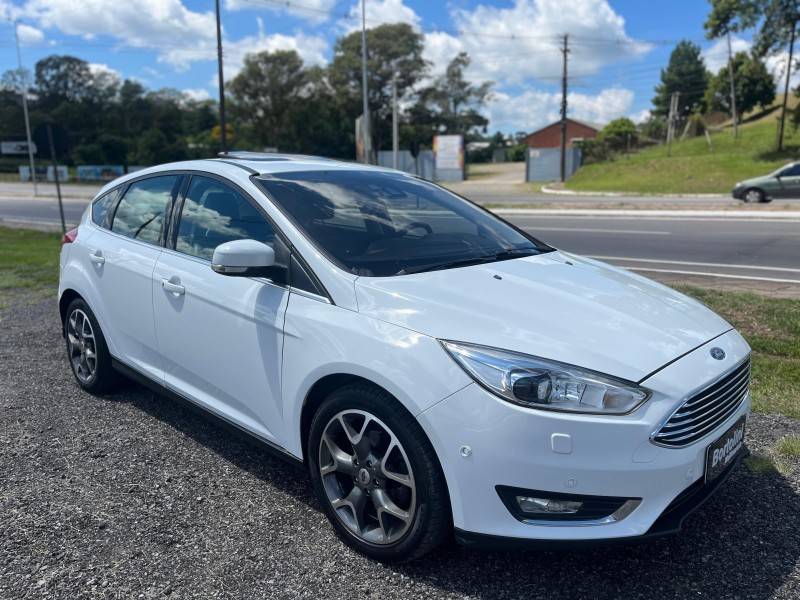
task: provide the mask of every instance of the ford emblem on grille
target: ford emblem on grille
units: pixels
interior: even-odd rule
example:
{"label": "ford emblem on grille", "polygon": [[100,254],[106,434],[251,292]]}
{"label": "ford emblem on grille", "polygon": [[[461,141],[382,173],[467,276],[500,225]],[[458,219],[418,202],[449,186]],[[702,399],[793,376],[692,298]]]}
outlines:
{"label": "ford emblem on grille", "polygon": [[715,359],[718,360],[723,360],[726,356],[726,354],[724,350],[718,347],[713,347],[710,351],[711,356]]}

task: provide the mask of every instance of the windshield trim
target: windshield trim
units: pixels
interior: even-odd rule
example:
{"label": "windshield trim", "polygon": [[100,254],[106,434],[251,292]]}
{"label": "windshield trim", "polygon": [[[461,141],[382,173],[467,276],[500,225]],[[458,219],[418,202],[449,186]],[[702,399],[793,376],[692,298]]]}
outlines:
{"label": "windshield trim", "polygon": [[[385,277],[402,277],[414,274],[402,274],[398,273],[384,276],[370,276],[354,274],[349,267],[334,256],[320,243],[309,234],[289,211],[269,193],[265,186],[261,185],[261,180],[280,179],[284,174],[297,173],[293,170],[286,171],[272,172],[251,175],[250,180],[267,199],[292,225],[295,230],[318,252],[329,262],[344,273],[355,278],[366,277],[372,278]],[[430,185],[469,204],[490,217],[503,223],[532,243],[538,250],[537,254],[518,257],[523,258],[553,252],[557,249],[543,242],[479,204],[434,182],[412,174],[387,170],[381,172],[418,180]],[[347,169],[358,172],[374,172],[370,169]],[[455,266],[440,270],[448,270],[463,267]],[[497,262],[510,259],[504,257],[492,262]],[[319,169],[310,172],[324,171],[326,169]],[[486,262],[479,264],[490,264]]]}

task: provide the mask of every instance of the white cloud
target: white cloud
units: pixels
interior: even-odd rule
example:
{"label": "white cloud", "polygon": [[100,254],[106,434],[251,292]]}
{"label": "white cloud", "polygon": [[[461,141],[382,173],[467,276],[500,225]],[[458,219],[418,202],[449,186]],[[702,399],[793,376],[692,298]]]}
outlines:
{"label": "white cloud", "polygon": [[[765,61],[767,68],[773,75],[775,79],[778,91],[782,93],[784,88],[786,75],[786,66],[788,62],[788,52],[784,51],[775,55],[767,57]],[[790,78],[790,89],[800,85],[800,72],[795,65]]]}
{"label": "white cloud", "polygon": [[188,97],[190,100],[197,101],[202,101],[209,100],[211,97],[209,91],[203,88],[191,88],[182,90],[184,95]]}
{"label": "white cloud", "polygon": [[89,69],[92,75],[97,76],[113,77],[121,80],[121,74],[116,70],[103,63],[89,63]]}
{"label": "white cloud", "polygon": [[186,8],[180,0],[138,0],[134,2],[122,2],[111,0],[29,0],[25,7],[25,13],[46,28],[56,28],[66,34],[81,36],[90,39],[100,34],[116,37],[126,46],[157,49],[160,60],[167,62],[178,68],[189,67],[179,47],[214,45],[215,37],[215,19],[213,11],[195,12]]}
{"label": "white cloud", "polygon": [[[100,33],[118,39],[121,45],[140,48],[152,48],[157,54],[159,62],[168,64],[177,70],[185,70],[194,62],[215,60],[216,56],[216,28],[214,12],[192,12],[179,0],[139,0],[135,2],[119,2],[115,0],[29,0],[25,8],[27,14],[45,28],[56,28],[67,34],[92,38]],[[328,44],[323,38],[299,33],[291,35],[277,33],[270,35],[264,34],[263,21],[258,18],[259,30],[257,34],[234,40],[225,39],[223,47],[225,59],[226,77],[235,75],[241,67],[245,53],[265,50],[296,49],[306,63],[324,64]]]}
{"label": "white cloud", "polygon": [[244,10],[269,10],[275,12],[288,14],[307,21],[313,24],[319,24],[325,22],[331,16],[330,13],[335,6],[337,0],[303,0],[302,5],[289,3],[282,4],[276,1],[265,0],[258,2],[251,0],[226,0],[225,4],[225,8],[231,11]]}
{"label": "white cloud", "polygon": [[233,42],[226,42],[224,49],[225,61],[225,76],[226,80],[236,75],[242,67],[246,54],[264,51],[289,50],[295,50],[306,64],[317,65],[322,65],[326,63],[327,42],[323,37],[307,35],[299,32],[294,35],[277,34],[265,35],[263,21],[259,17],[258,22],[259,30],[257,35],[244,37]]}
{"label": "white cloud", "polygon": [[[561,93],[538,90],[528,90],[515,96],[505,92],[496,92],[488,107],[491,128],[509,132],[520,130],[532,131],[544,126],[560,118]],[[631,90],[616,87],[606,89],[595,95],[576,93],[568,93],[568,115],[573,118],[601,124],[629,113],[635,96]]]}
{"label": "white cloud", "polygon": [[648,109],[643,109],[628,115],[633,122],[637,124],[642,123],[648,120],[651,116],[651,111]]}
{"label": "white cloud", "polygon": [[[421,19],[413,9],[405,5],[402,0],[369,0],[366,5],[366,11],[365,18],[367,27],[371,28],[386,23],[409,23],[415,30],[420,30]],[[356,1],[351,7],[347,17],[340,20],[339,25],[341,29],[347,33],[362,29],[362,16],[361,1]]]}
{"label": "white cloud", "polygon": [[17,28],[19,38],[21,45],[34,45],[44,41],[44,32],[38,28],[22,23],[20,23]]}
{"label": "white cloud", "polygon": [[459,51],[466,51],[472,59],[470,74],[473,78],[494,80],[501,84],[516,84],[530,78],[546,81],[560,78],[562,61],[561,36],[567,32],[571,35],[570,56],[574,75],[593,75],[613,61],[644,55],[651,49],[650,45],[632,39],[625,32],[625,20],[611,8],[606,0],[573,0],[567,8],[562,0],[514,0],[513,6],[505,8],[480,4],[472,10],[454,9],[452,16],[456,24],[456,34],[431,33],[426,36],[426,57],[434,63],[433,73],[442,71],[448,61]]}
{"label": "white cloud", "polygon": [[[702,56],[708,70],[716,74],[722,68],[727,65],[729,56],[727,42],[726,38],[722,38],[717,40],[709,47],[702,52]],[[731,45],[733,53],[743,52],[749,52],[751,47],[751,42],[732,35],[731,41]]]}

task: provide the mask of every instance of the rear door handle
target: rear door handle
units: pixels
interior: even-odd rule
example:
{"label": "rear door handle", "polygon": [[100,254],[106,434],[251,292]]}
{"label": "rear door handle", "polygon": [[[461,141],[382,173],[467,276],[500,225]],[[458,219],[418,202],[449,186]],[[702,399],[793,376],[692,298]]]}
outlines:
{"label": "rear door handle", "polygon": [[103,265],[106,260],[101,250],[95,250],[94,252],[90,253],[89,257],[92,262],[98,265]]}
{"label": "rear door handle", "polygon": [[163,289],[168,292],[177,295],[183,295],[185,292],[185,287],[179,283],[177,283],[167,279],[162,279],[161,281]]}

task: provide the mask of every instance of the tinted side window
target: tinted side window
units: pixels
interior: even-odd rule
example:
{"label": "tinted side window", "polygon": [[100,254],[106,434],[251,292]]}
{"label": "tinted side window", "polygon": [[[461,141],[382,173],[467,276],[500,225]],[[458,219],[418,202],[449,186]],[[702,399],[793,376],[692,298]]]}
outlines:
{"label": "tinted side window", "polygon": [[274,231],[271,225],[246,198],[234,189],[214,179],[198,176],[194,176],[191,181],[182,209],[176,242],[176,250],[197,257],[210,260],[216,247],[225,242],[242,239],[252,239],[266,243],[274,242],[275,236]]}
{"label": "tinted side window", "polygon": [[179,176],[164,176],[145,179],[132,183],[120,202],[114,217],[112,231],[128,237],[156,244],[159,242],[165,215],[171,200],[173,188]]}
{"label": "tinted side window", "polygon": [[781,177],[795,177],[800,176],[800,164],[792,165],[784,169],[780,174]]}
{"label": "tinted side window", "polygon": [[95,224],[106,229],[110,228],[110,220],[113,209],[119,197],[120,191],[118,187],[117,189],[110,191],[93,202],[92,209],[92,219]]}

